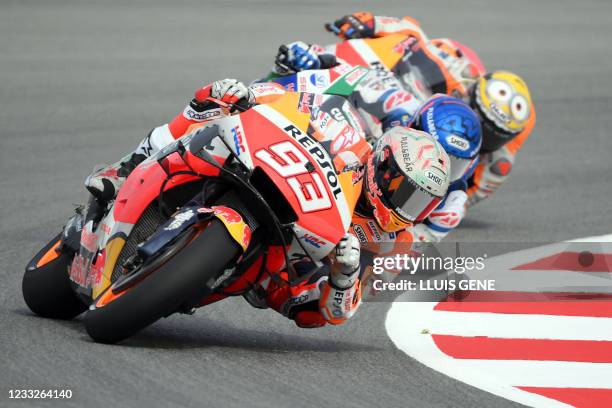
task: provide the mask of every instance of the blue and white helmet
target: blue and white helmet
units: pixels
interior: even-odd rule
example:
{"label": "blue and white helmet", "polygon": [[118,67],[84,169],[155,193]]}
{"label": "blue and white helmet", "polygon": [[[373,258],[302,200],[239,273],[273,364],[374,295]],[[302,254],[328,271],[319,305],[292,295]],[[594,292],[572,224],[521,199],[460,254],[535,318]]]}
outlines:
{"label": "blue and white helmet", "polygon": [[416,114],[413,120],[412,127],[425,131],[435,137],[449,155],[451,166],[451,182],[459,179],[470,169],[472,164],[478,157],[482,142],[482,132],[480,120],[473,110],[464,102],[458,98],[437,94],[426,101]]}

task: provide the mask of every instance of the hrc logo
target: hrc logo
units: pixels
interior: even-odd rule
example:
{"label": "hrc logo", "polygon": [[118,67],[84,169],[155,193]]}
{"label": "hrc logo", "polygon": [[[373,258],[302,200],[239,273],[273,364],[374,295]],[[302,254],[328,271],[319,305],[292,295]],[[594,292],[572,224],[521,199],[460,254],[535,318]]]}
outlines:
{"label": "hrc logo", "polygon": [[233,138],[236,151],[236,155],[238,156],[243,152],[245,151],[245,147],[244,149],[242,134],[240,130],[240,126],[236,126],[231,129],[231,131]]}
{"label": "hrc logo", "polygon": [[303,237],[304,241],[317,248],[321,248],[321,246],[325,245],[325,242],[313,235],[309,234],[306,234],[305,233]]}

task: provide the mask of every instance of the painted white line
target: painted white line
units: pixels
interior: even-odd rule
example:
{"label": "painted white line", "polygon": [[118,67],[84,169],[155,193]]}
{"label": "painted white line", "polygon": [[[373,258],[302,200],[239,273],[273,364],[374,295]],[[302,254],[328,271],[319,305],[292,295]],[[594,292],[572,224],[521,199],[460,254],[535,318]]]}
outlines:
{"label": "painted white line", "polygon": [[[512,314],[467,312],[432,311],[434,303],[425,302],[415,303],[402,302],[393,304],[394,315],[405,321],[400,323],[404,331],[411,329],[418,334],[425,330],[430,333],[451,335],[468,337],[483,336],[499,338],[544,339],[601,341],[612,340],[612,318],[598,317],[568,316]],[[421,321],[420,316],[427,316],[426,321]],[[419,327],[417,322],[422,323]]]}
{"label": "painted white line", "polygon": [[[398,308],[399,303],[394,303],[387,316],[386,327],[389,336],[398,348],[421,363],[433,369],[457,380],[491,393],[510,400],[531,406],[546,407],[566,407],[570,406],[547,398],[520,390],[511,385],[501,377],[501,369],[498,365],[499,361],[489,361],[489,366],[483,366],[482,362],[463,360],[457,360],[449,357],[440,351],[433,341],[430,335],[422,334],[412,325],[423,326],[421,320],[427,316],[412,315],[414,320],[407,319],[405,311]],[[511,364],[516,370],[520,367],[516,364]],[[523,385],[531,385],[528,381]]]}
{"label": "painted white line", "polygon": [[591,242],[608,243],[612,242],[612,234],[608,234],[608,235],[595,236],[591,237],[581,238],[576,239],[567,241],[565,242],[582,242],[587,243]]}
{"label": "painted white line", "polygon": [[[501,338],[521,338],[575,340],[612,340],[612,318],[605,318],[578,316],[561,316],[433,311],[435,303],[395,302],[387,313],[386,328],[389,336],[399,349],[429,367],[458,380],[499,396],[527,405],[539,407],[569,407],[559,401],[518,389],[517,386],[576,388],[595,388],[612,389],[612,363],[599,363],[544,361],[455,359],[442,352],[433,341],[431,334],[442,334],[472,337],[483,336]],[[570,246],[565,242],[503,255],[489,259],[485,271],[494,267],[496,280],[500,282],[499,291],[504,286],[522,291],[535,291],[534,286],[542,288],[551,287],[550,283],[560,278],[569,292],[573,286],[595,286],[590,290],[609,293],[610,273],[588,273],[557,271],[518,271],[509,269],[564,251],[575,251],[586,250],[591,252],[612,253],[612,234],[603,236],[578,239]],[[600,245],[584,245],[584,250],[575,242],[596,243]],[[486,272],[469,277],[481,279],[486,277]],[[504,273],[513,276],[500,280]],[[522,280],[525,284],[516,284]]]}
{"label": "painted white line", "polygon": [[[597,388],[612,388],[612,363],[557,362],[553,361],[454,359],[440,351],[429,334],[422,334],[422,329],[432,315],[412,315],[412,320],[406,317],[407,308],[394,309],[400,304],[395,303],[387,318],[386,327],[390,336],[398,348],[412,356],[422,356],[417,360],[443,373],[455,377],[451,373],[459,373],[464,369],[471,373],[476,374],[471,382],[466,381],[462,378],[457,378],[480,388],[479,382],[492,380],[513,386],[558,387]],[[434,303],[428,303],[433,309]]]}

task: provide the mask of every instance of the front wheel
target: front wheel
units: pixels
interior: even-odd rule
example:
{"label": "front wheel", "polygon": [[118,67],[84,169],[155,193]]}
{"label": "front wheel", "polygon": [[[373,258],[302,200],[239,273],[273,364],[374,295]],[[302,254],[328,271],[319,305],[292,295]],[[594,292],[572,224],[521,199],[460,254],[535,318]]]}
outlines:
{"label": "front wheel", "polygon": [[202,232],[164,264],[140,282],[122,292],[114,293],[112,285],[94,302],[85,316],[85,326],[88,333],[95,341],[105,343],[116,343],[133,335],[158,320],[179,310],[187,301],[208,296],[212,283],[241,252],[241,248],[236,244],[222,223],[213,219]]}
{"label": "front wheel", "polygon": [[59,235],[43,248],[32,260],[26,268],[22,283],[22,292],[24,300],[31,311],[42,317],[61,319],[71,319],[84,312],[88,306],[81,302],[72,288],[68,273],[68,269],[73,257],[73,253],[61,249],[61,236]]}

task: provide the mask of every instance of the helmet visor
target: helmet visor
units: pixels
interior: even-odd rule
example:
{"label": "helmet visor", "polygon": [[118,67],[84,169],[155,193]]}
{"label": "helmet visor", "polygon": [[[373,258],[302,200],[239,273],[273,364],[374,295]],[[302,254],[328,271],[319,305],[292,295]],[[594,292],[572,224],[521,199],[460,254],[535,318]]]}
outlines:
{"label": "helmet visor", "polygon": [[376,181],[382,193],[386,205],[397,213],[400,217],[412,222],[419,222],[424,220],[439,204],[441,199],[425,189],[419,186],[410,178],[404,175],[397,164],[392,154],[389,153],[384,160],[376,165]]}

